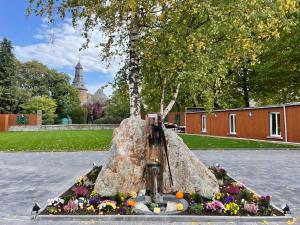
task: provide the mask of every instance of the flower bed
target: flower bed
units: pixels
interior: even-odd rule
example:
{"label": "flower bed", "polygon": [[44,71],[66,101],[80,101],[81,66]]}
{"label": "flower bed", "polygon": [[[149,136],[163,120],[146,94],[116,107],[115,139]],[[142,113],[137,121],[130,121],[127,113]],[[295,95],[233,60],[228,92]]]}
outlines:
{"label": "flower bed", "polygon": [[[236,181],[227,175],[226,171],[218,166],[210,168],[220,182],[220,192],[210,199],[203,198],[198,193],[180,193],[182,192],[173,193],[178,199],[183,198],[188,201],[189,205],[188,210],[180,213],[179,215],[216,216],[284,216],[284,213],[278,210],[271,205],[271,195],[259,196],[245,187],[245,185]],[[85,176],[79,177],[74,185],[67,191],[57,198],[48,200],[47,206],[39,215],[135,215],[134,208],[136,204],[137,193],[118,193],[117,195],[108,197],[100,196],[93,190],[96,179],[102,167],[95,167]],[[159,214],[160,212],[159,207],[153,207],[152,210]],[[178,211],[183,210],[178,203]]]}

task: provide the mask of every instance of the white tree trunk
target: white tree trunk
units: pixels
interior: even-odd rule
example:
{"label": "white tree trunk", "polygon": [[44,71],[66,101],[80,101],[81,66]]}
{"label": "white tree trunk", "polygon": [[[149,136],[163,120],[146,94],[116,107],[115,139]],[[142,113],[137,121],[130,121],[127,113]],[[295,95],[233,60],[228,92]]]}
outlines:
{"label": "white tree trunk", "polygon": [[162,90],[161,100],[160,105],[160,113],[162,116],[164,109],[164,99],[165,89],[165,85],[163,85]]}
{"label": "white tree trunk", "polygon": [[131,27],[129,33],[129,58],[128,79],[129,95],[130,111],[130,115],[133,116],[140,117],[141,93],[140,85],[141,81],[140,76],[140,54],[137,45],[137,41],[139,40],[140,36],[140,31],[134,17],[131,22]]}
{"label": "white tree trunk", "polygon": [[161,113],[162,117],[162,121],[170,111],[174,105],[176,101],[179,91],[181,84],[181,83],[180,81],[177,85],[175,92],[174,92],[172,100],[169,102],[168,106],[164,109],[162,115]]}

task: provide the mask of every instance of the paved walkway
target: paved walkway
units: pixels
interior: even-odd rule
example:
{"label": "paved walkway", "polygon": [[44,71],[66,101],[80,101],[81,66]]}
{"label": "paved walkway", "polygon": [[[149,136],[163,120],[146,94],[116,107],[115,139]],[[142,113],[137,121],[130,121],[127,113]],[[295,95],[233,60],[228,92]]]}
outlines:
{"label": "paved walkway", "polygon": [[[103,164],[107,157],[107,152],[78,152],[74,153],[0,153],[0,225],[27,225],[31,224],[46,225],[57,225],[94,224],[94,222],[62,222],[52,221],[48,222],[42,221],[30,221],[29,216],[33,201],[38,201],[41,205],[45,203],[47,199],[57,196],[73,184],[77,177],[84,174],[90,170],[94,161],[99,164]],[[221,151],[206,150],[208,151],[193,151],[197,156],[201,158],[204,163],[208,165],[219,163],[228,170],[230,174],[250,187],[256,190],[260,194],[271,194],[273,197],[273,203],[279,206],[283,203],[288,203],[291,207],[295,217],[300,217],[300,151],[276,150],[253,150],[245,151],[231,150]],[[106,223],[102,222],[96,224],[133,224],[124,222]],[[200,224],[198,223],[172,223],[177,225],[186,224]],[[134,224],[145,224],[150,225],[155,223],[135,223]],[[242,223],[245,225],[253,225],[253,223]],[[300,224],[299,220],[293,224]],[[221,223],[213,223],[217,225]]]}

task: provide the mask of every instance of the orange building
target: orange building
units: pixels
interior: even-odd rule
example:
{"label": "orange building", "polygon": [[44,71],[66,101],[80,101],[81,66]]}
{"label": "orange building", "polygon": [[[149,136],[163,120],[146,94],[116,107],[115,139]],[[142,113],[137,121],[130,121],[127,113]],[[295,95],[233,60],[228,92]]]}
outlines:
{"label": "orange building", "polygon": [[185,125],[185,113],[183,112],[169,112],[165,118],[165,120],[164,121],[171,124],[176,124],[182,127],[186,126]]}
{"label": "orange building", "polygon": [[187,108],[185,115],[186,123],[186,128],[185,132],[189,134],[194,134],[218,136],[266,140],[275,140],[287,142],[296,142],[300,143],[300,103],[287,103],[287,104],[257,107],[242,108],[221,110],[216,110],[212,112],[207,112],[202,108]]}

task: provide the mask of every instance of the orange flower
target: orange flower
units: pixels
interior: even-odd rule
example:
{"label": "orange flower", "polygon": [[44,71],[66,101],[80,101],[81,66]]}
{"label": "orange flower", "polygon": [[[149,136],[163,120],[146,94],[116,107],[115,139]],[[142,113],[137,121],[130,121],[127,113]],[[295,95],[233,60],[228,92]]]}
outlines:
{"label": "orange flower", "polygon": [[134,200],[129,200],[128,199],[127,204],[129,207],[134,207],[136,203]]}
{"label": "orange flower", "polygon": [[182,199],[184,195],[183,194],[182,192],[177,192],[176,195],[177,200],[178,199]]}

